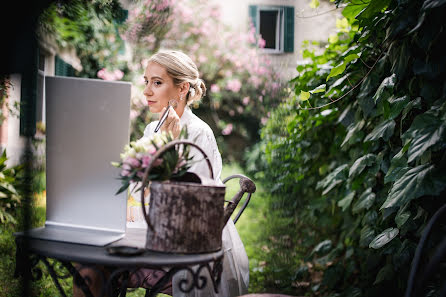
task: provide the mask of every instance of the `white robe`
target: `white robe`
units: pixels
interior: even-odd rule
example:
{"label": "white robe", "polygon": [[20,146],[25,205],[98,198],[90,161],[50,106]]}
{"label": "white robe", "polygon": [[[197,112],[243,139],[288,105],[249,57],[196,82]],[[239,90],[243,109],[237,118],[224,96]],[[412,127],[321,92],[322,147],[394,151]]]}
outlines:
{"label": "white robe", "polygon": [[[203,290],[195,289],[188,293],[184,293],[179,290],[178,282],[182,279],[188,278],[190,281],[190,275],[184,271],[179,272],[173,276],[173,297],[235,297],[248,293],[249,273],[249,269],[248,258],[245,249],[231,218],[223,229],[222,236],[222,246],[224,251],[223,268],[220,285],[218,286],[219,294],[215,293],[213,288],[212,281],[208,278],[206,287]],[[189,107],[186,107],[180,119],[180,123],[182,127],[187,126],[188,130],[188,140],[192,141],[204,150],[210,161],[213,169],[214,180],[221,183],[220,179],[222,167],[222,159],[213,133],[210,127],[203,121],[193,114]],[[196,161],[189,170],[200,175],[209,176],[209,169],[200,152],[196,149],[192,147],[190,153]],[[158,120],[147,125],[144,132],[144,137],[151,137],[158,122]],[[132,225],[138,224],[142,226],[146,224],[141,215],[139,218],[135,218],[136,222],[132,222]]]}

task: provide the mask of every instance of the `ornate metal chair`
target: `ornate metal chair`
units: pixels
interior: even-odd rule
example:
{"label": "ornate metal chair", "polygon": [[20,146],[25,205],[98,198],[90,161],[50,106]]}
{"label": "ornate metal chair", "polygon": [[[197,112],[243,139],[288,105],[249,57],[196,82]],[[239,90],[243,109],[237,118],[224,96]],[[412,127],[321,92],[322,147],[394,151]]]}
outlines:
{"label": "ornate metal chair", "polygon": [[[446,259],[446,238],[444,235],[440,242],[440,243],[433,247],[432,254],[422,266],[421,262],[423,254],[427,254],[427,249],[429,237],[433,232],[434,225],[439,225],[441,219],[443,219],[442,223],[445,224],[446,204],[437,210],[425,228],[416,250],[414,258],[412,263],[405,294],[405,297],[427,296],[425,291],[433,277],[439,272]],[[444,278],[440,280],[440,290],[436,296],[442,297],[446,297],[446,282]]]}
{"label": "ornate metal chair", "polygon": [[234,219],[234,224],[236,223],[248,205],[250,201],[252,194],[256,191],[256,187],[254,182],[246,176],[240,174],[236,174],[228,177],[223,180],[225,184],[232,179],[239,178],[240,189],[239,189],[238,193],[234,196],[232,200],[227,201],[226,209],[228,209],[223,222],[227,222],[235,210],[237,206],[243,197],[246,192],[247,195],[244,203],[236,215]]}

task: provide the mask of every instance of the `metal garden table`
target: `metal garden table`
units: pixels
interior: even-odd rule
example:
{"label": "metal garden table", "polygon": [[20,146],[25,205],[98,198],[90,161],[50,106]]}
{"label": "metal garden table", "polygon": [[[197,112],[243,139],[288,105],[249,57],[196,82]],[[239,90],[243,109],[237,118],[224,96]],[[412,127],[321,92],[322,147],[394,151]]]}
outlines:
{"label": "metal garden table", "polygon": [[[59,282],[60,279],[73,277],[74,281],[83,291],[86,296],[93,296],[86,284],[88,280],[84,279],[78,272],[84,267],[89,267],[93,269],[98,266],[111,268],[109,277],[102,277],[104,284],[102,293],[103,297],[107,293],[113,296],[125,296],[127,291],[127,284],[130,273],[142,268],[147,268],[161,270],[165,273],[154,286],[146,291],[146,296],[155,296],[172,278],[174,274],[180,271],[186,271],[191,278],[180,280],[177,285],[182,292],[190,292],[193,288],[202,289],[207,285],[209,278],[204,276],[208,271],[213,288],[217,293],[221,277],[222,269],[223,250],[210,253],[196,254],[174,254],[146,251],[139,255],[125,256],[110,255],[104,247],[37,239],[25,238],[23,233],[15,233],[17,250],[16,255],[16,276],[29,274],[34,280],[42,277],[42,271],[37,265],[40,261],[44,263],[55,284],[62,296],[67,296]],[[137,241],[140,246],[144,245],[146,230],[142,229],[128,229],[124,238],[108,246],[125,245],[134,246]],[[68,273],[62,275],[55,269],[56,265],[65,267]],[[72,263],[79,263],[80,267],[75,267]]]}

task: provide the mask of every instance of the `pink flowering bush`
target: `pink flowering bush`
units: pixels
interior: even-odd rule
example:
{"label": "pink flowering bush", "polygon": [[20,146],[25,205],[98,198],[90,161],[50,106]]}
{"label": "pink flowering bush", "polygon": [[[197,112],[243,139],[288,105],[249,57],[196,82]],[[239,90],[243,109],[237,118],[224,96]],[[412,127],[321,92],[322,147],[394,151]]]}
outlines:
{"label": "pink flowering bush", "polygon": [[124,74],[122,71],[117,69],[113,71],[110,71],[104,68],[102,68],[102,69],[98,71],[97,76],[98,77],[104,80],[108,80],[113,81],[120,80],[123,78]]}
{"label": "pink flowering bush", "polygon": [[[201,78],[205,81],[208,91],[201,103],[194,105],[197,114],[206,120],[213,129],[222,151],[235,155],[241,153],[244,147],[259,140],[259,129],[268,117],[268,110],[278,105],[284,97],[284,87],[286,80],[282,79],[281,74],[273,70],[268,56],[259,53],[259,48],[264,46],[264,40],[257,36],[253,26],[245,33],[232,30],[221,21],[219,6],[204,0],[184,0],[170,1],[157,0],[155,1],[143,1],[130,12],[123,38],[132,44],[133,58],[128,67],[135,74],[133,81],[136,87],[132,100],[132,109],[136,111],[133,123],[133,137],[140,137],[147,123],[152,120],[152,116],[148,111],[143,95],[143,85],[141,77],[147,64],[147,59],[160,48],[178,49],[188,54],[197,65]],[[231,152],[232,146],[226,146],[230,137],[243,143],[238,152]]]}
{"label": "pink flowering bush", "polygon": [[[116,194],[118,194],[128,189],[131,184],[136,184],[143,181],[145,171],[152,161],[153,165],[147,180],[165,180],[178,178],[184,175],[190,167],[192,158],[189,157],[189,147],[180,145],[167,151],[155,160],[153,159],[158,150],[165,145],[174,140],[173,135],[163,132],[159,134],[155,134],[152,138],[143,137],[136,141],[132,141],[124,147],[123,153],[120,154],[120,162],[112,162],[112,165],[121,169],[119,177],[123,184]],[[180,134],[180,138],[187,138],[187,132],[184,128]]]}

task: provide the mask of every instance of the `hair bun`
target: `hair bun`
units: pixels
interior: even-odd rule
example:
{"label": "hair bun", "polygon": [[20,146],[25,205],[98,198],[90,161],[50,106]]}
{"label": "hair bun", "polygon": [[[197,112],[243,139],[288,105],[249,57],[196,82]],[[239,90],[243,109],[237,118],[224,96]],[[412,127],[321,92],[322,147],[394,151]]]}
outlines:
{"label": "hair bun", "polygon": [[195,84],[190,86],[189,90],[190,94],[189,93],[188,103],[191,103],[199,100],[206,95],[206,87],[203,80],[199,78],[198,78]]}

